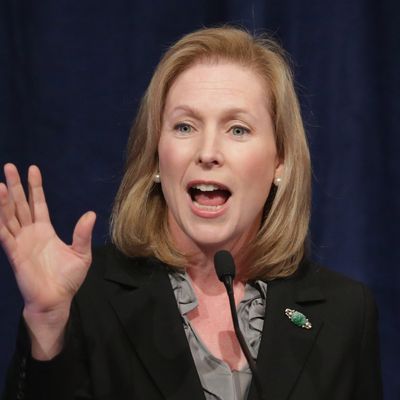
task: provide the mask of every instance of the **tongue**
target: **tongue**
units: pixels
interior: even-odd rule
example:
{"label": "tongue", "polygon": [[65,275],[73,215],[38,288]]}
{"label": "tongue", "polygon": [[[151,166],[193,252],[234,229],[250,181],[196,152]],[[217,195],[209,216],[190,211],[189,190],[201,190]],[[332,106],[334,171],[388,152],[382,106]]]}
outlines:
{"label": "tongue", "polygon": [[223,190],[213,190],[215,191],[205,192],[197,191],[194,195],[194,200],[198,203],[202,205],[209,206],[216,206],[224,204],[227,200],[228,196],[227,192]]}

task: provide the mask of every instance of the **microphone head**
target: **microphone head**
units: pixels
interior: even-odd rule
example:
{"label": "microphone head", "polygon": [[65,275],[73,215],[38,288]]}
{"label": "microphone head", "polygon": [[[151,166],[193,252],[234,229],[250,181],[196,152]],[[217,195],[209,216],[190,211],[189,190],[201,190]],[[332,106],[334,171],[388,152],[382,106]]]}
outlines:
{"label": "microphone head", "polygon": [[230,276],[233,280],[235,276],[235,266],[233,258],[230,252],[226,250],[221,250],[214,254],[214,264],[217,275],[220,281],[224,282],[226,276]]}

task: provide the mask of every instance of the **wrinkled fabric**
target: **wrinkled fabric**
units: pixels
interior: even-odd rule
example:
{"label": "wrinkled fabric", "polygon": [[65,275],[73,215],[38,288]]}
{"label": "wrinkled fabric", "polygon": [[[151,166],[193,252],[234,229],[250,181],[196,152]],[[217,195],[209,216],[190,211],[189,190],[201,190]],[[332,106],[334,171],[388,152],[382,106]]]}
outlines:
{"label": "wrinkled fabric", "polygon": [[[207,400],[243,400],[247,398],[252,376],[250,369],[247,364],[239,371],[232,371],[228,364],[212,355],[204,344],[191,325],[187,314],[198,306],[198,302],[189,278],[186,273],[172,271],[169,276],[176,300],[182,317],[182,321],[186,335],[205,395]],[[254,360],[256,360],[260,343],[265,313],[267,284],[261,280],[246,284],[244,296],[237,309],[239,325]]]}

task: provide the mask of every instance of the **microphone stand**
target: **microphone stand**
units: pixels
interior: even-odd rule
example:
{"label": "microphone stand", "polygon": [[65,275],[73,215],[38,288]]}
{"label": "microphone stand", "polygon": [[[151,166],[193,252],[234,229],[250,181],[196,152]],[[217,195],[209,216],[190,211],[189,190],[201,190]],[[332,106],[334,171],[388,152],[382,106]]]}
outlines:
{"label": "microphone stand", "polygon": [[256,389],[261,400],[266,400],[261,383],[259,375],[257,369],[256,364],[253,359],[246,342],[240,329],[237,315],[235,302],[233,288],[233,281],[232,276],[228,275],[224,275],[221,280],[224,284],[227,291],[233,323],[235,332],[242,350],[244,354],[249,365],[251,371],[254,378]]}

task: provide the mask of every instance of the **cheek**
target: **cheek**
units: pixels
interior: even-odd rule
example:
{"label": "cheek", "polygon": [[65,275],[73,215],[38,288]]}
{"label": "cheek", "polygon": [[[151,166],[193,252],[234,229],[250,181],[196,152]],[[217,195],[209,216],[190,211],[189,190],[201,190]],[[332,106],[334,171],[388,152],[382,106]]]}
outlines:
{"label": "cheek", "polygon": [[269,187],[274,177],[276,165],[276,159],[275,152],[269,151],[260,151],[260,149],[250,152],[246,156],[238,157],[237,167],[240,174],[245,178],[249,184],[259,185],[262,184]]}
{"label": "cheek", "polygon": [[159,165],[159,169],[162,183],[164,183],[164,187],[171,186],[175,184],[180,184],[182,181],[186,171],[192,159],[190,146],[182,141],[167,138],[165,139],[160,139],[158,149]]}
{"label": "cheek", "polygon": [[252,152],[252,157],[243,157],[237,161],[237,176],[241,178],[242,184],[242,200],[249,206],[251,203],[254,212],[258,212],[259,209],[263,207],[269,194],[275,173],[276,162],[274,153],[259,150]]}
{"label": "cheek", "polygon": [[170,140],[160,139],[160,142],[158,148],[159,163],[160,173],[163,178],[173,175],[180,163],[181,158],[179,154],[179,148],[173,145]]}

